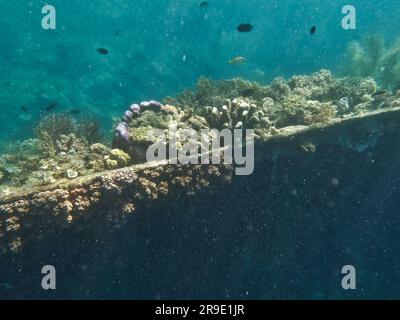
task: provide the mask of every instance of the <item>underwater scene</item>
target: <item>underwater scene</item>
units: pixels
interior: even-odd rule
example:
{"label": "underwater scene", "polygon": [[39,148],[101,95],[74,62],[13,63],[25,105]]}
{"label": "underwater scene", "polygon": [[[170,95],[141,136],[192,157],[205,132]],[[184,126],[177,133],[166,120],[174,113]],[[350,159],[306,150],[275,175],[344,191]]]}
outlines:
{"label": "underwater scene", "polygon": [[68,0],[23,0],[8,2],[0,2],[0,299],[135,299],[150,300],[199,299],[238,300],[313,299],[395,299],[400,297],[400,17],[400,3],[395,0],[368,1],[314,0],[163,0]]}

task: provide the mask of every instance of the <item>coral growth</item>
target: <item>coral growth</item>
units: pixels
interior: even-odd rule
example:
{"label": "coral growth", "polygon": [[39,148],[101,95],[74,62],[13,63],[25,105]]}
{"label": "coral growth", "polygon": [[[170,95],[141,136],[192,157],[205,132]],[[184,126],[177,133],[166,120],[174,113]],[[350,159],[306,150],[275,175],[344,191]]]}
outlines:
{"label": "coral growth", "polygon": [[33,130],[35,135],[39,141],[39,145],[42,151],[43,152],[50,156],[55,156],[57,152],[57,143],[61,136],[67,136],[72,134],[82,140],[84,140],[88,143],[102,142],[103,138],[101,126],[97,119],[91,115],[85,115],[77,120],[67,113],[53,113],[42,118],[36,125]]}
{"label": "coral growth", "polygon": [[130,164],[131,160],[131,158],[128,154],[123,151],[119,149],[112,149],[109,155],[105,157],[106,162],[106,166],[110,169],[116,169],[114,168],[124,167]]}
{"label": "coral growth", "polygon": [[159,136],[169,138],[171,126],[176,127],[176,148],[187,153],[186,146],[192,145],[194,149],[203,148],[202,142],[192,140],[184,133],[185,129],[192,129],[199,133],[200,129],[254,129],[255,138],[263,140],[278,133],[282,128],[300,125],[306,126],[330,121],[335,118],[346,117],[371,110],[400,106],[400,94],[394,95],[386,91],[378,90],[373,78],[336,78],[326,69],[310,75],[294,76],[289,79],[275,78],[270,85],[263,86],[257,83],[238,79],[216,81],[204,78],[200,79],[195,89],[186,91],[177,97],[164,99],[164,104],[153,100],[131,105],[116,124],[114,139],[110,148],[102,143],[101,129],[96,119],[90,116],[76,120],[66,113],[48,115],[37,124],[34,130],[36,138],[17,143],[6,153],[0,156],[0,185],[5,186],[30,188],[57,183],[62,183],[98,172],[119,168],[146,161],[146,152],[149,146],[155,142],[168,144],[168,140],[161,141]]}
{"label": "coral growth", "polygon": [[56,142],[60,135],[67,135],[74,132],[75,122],[73,118],[69,115],[65,113],[55,113],[46,116],[40,120],[33,130],[36,137],[39,141],[39,145],[42,151],[50,156],[54,156],[56,153]]}
{"label": "coral growth", "polygon": [[[111,149],[97,142],[91,145],[93,141],[102,141],[101,128],[97,120],[91,116],[85,116],[80,119],[76,120],[66,113],[55,113],[42,118],[33,130],[37,138],[28,140],[15,144],[14,149],[0,156],[0,169],[1,175],[0,184],[6,184],[10,186],[17,186],[33,187],[61,182],[65,179],[72,179],[95,172],[106,170],[106,155],[111,153]],[[100,148],[103,153],[98,153]]]}
{"label": "coral growth", "polygon": [[239,98],[231,100],[226,98],[225,104],[220,109],[208,106],[205,108],[204,117],[207,121],[209,127],[220,129],[227,128],[231,129],[254,128],[260,123],[260,119],[264,116],[264,111],[257,109],[256,105],[246,98]]}
{"label": "coral growth", "polygon": [[[65,228],[85,217],[98,214],[100,208],[108,208],[107,214],[100,218],[112,223],[121,224],[126,216],[155,203],[148,200],[164,199],[176,199],[177,196],[192,195],[204,189],[215,190],[221,184],[230,183],[233,173],[233,168],[227,165],[207,166],[198,165],[194,166],[180,166],[171,165],[167,166],[150,167],[137,170],[133,168],[125,168],[106,173],[83,180],[78,181],[78,185],[73,184],[49,190],[32,193],[28,196],[23,196],[15,201],[0,202],[0,255],[4,251],[17,253],[21,251],[23,245],[27,243],[25,228],[31,229],[32,219],[38,219],[46,213],[46,224],[50,223],[54,227],[58,225]],[[75,172],[70,172],[73,180]]]}
{"label": "coral growth", "polygon": [[[195,90],[187,90],[175,98],[168,97],[164,100],[165,106],[155,102],[147,102],[132,105],[116,128],[116,136],[112,146],[124,150],[132,156],[139,162],[145,161],[145,151],[152,142],[148,140],[148,133],[153,129],[158,129],[163,131],[166,136],[169,125],[176,124],[179,129],[191,128],[197,131],[201,129],[254,129],[256,138],[275,134],[276,130],[287,126],[308,125],[327,122],[336,117],[342,117],[357,112],[389,107],[396,98],[390,95],[376,93],[377,85],[372,78],[347,77],[341,78],[336,78],[326,69],[310,75],[300,76],[294,76],[287,80],[280,77],[274,79],[270,85],[264,86],[257,83],[237,79],[216,81],[204,78],[199,79]],[[153,103],[155,107],[150,107]]]}
{"label": "coral growth", "polygon": [[92,114],[83,114],[75,123],[74,133],[79,137],[85,138],[87,142],[91,144],[104,141],[104,138],[101,124],[99,120]]}
{"label": "coral growth", "polygon": [[254,99],[259,100],[266,96],[266,88],[258,84],[258,83],[245,80],[238,78],[227,80],[220,80],[218,81],[202,77],[198,81],[195,90],[186,90],[175,98],[167,97],[164,101],[164,103],[176,106],[183,109],[191,108],[195,109],[202,106],[221,107],[225,102],[227,98],[232,100],[239,97],[251,97]]}
{"label": "coral growth", "polygon": [[345,56],[345,61],[347,61],[342,71],[343,73],[351,76],[364,77],[372,77],[378,81],[379,85],[383,88],[394,92],[400,89],[400,39],[391,47],[386,47],[383,37],[384,36],[374,35],[365,38],[362,42],[352,42],[348,47]]}
{"label": "coral growth", "polygon": [[385,54],[384,40],[382,36],[378,35],[372,35],[365,38],[362,43],[356,42],[351,42],[348,47],[345,56],[345,61],[348,61],[345,65],[344,71],[348,74],[354,76],[360,77],[364,77],[375,76],[379,70],[383,57]]}

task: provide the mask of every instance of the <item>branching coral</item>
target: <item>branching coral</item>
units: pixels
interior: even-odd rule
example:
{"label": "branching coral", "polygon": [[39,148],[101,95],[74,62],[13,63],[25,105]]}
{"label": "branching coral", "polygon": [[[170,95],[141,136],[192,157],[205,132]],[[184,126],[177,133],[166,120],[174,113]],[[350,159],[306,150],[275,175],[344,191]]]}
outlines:
{"label": "branching coral", "polygon": [[175,105],[161,105],[153,101],[155,108],[151,108],[144,111],[142,107],[150,103],[133,104],[116,127],[116,136],[113,143],[113,147],[122,149],[132,156],[135,161],[145,161],[145,151],[152,142],[147,140],[147,135],[151,129],[159,129],[167,136],[166,131],[171,124],[177,125],[178,129],[190,128],[198,131],[202,129],[253,129],[256,137],[273,134],[279,128],[287,126],[304,125],[326,122],[337,116],[343,116],[350,113],[381,107],[388,104],[376,103],[377,98],[372,96],[376,90],[376,84],[372,78],[336,78],[326,69],[309,75],[301,76],[294,76],[287,80],[280,77],[273,80],[271,84],[266,86],[240,79],[224,80],[214,80],[201,78],[194,90],[188,90],[174,98],[168,98],[164,101]]}
{"label": "branching coral", "polygon": [[221,80],[217,81],[202,77],[198,81],[195,90],[186,90],[175,98],[168,97],[164,101],[164,103],[174,105],[183,109],[190,108],[195,110],[206,106],[219,107],[223,105],[226,99],[232,99],[240,97],[250,97],[259,100],[266,96],[266,88],[255,82],[248,81],[238,78],[227,80]]}
{"label": "branching coral", "polygon": [[73,133],[75,130],[75,121],[69,114],[65,113],[55,113],[43,117],[33,129],[35,135],[39,141],[41,150],[50,156],[54,156],[56,153],[56,142],[60,135],[67,135]]}
{"label": "branching coral", "polygon": [[[337,112],[342,113],[348,113],[352,111],[355,106],[364,101],[366,95],[372,95],[376,89],[376,85],[372,78],[334,78],[329,70],[322,70],[307,76],[294,76],[287,81],[282,78],[276,78],[267,89],[267,97],[263,99],[263,110],[265,115],[269,117],[274,125],[278,127],[293,125],[308,125],[317,122],[325,122],[336,115]],[[348,100],[348,107],[346,111],[341,107],[340,101]]]}
{"label": "branching coral", "polygon": [[55,113],[46,116],[41,119],[33,129],[35,135],[39,141],[39,146],[43,152],[52,157],[57,153],[57,142],[60,138],[60,136],[67,136],[72,134],[78,138],[86,141],[89,143],[94,143],[102,141],[103,137],[100,123],[93,115],[85,115],[77,120],[67,113]]}
{"label": "branching coral", "polygon": [[207,106],[204,113],[205,119],[207,120],[209,127],[214,128],[220,129],[227,128],[231,129],[246,128],[253,128],[260,122],[260,118],[264,116],[263,111],[259,110],[256,105],[252,103],[249,99],[238,98],[233,100],[227,99],[224,105],[219,109],[215,107]]}
{"label": "branching coral", "polygon": [[357,42],[352,42],[348,47],[345,57],[346,62],[342,71],[346,75],[362,77],[374,77],[382,87],[389,90],[395,91],[400,89],[400,38],[391,48],[385,47],[383,36],[374,36],[370,36],[365,39],[361,43]]}
{"label": "branching coral", "polygon": [[84,114],[76,121],[75,126],[74,133],[78,136],[86,139],[88,143],[93,144],[93,143],[102,142],[104,138],[100,121],[92,114]]}
{"label": "branching coral", "polygon": [[[98,143],[92,149],[89,142],[99,139],[101,130],[97,120],[92,117],[75,120],[69,113],[54,113],[46,116],[39,121],[33,129],[36,139],[30,139],[20,143],[16,143],[13,150],[9,150],[9,152],[0,156],[0,170],[5,173],[2,180],[7,179],[8,184],[14,186],[27,185],[25,186],[50,184],[67,177],[71,179],[79,176],[88,174],[92,172],[104,170],[105,166],[105,156],[112,151],[108,148]],[[99,149],[103,150],[105,154],[98,154]]]}
{"label": "branching coral", "polygon": [[[280,128],[299,125],[311,125],[317,123],[327,122],[336,117],[346,117],[354,113],[400,105],[400,94],[395,96],[385,91],[376,91],[376,82],[371,78],[356,78],[352,77],[336,78],[326,69],[309,75],[294,76],[289,79],[277,78],[269,85],[265,86],[256,83],[238,79],[216,81],[204,78],[200,79],[195,89],[177,97],[166,99],[177,105],[165,104],[153,100],[131,105],[115,125],[115,137],[111,148],[97,142],[101,139],[101,130],[98,121],[92,116],[76,120],[69,114],[51,114],[41,120],[34,129],[37,138],[23,142],[15,151],[0,157],[1,181],[13,186],[50,184],[65,179],[72,179],[100,171],[122,167],[146,161],[146,155],[149,146],[155,142],[161,146],[171,147],[171,135],[176,131],[176,148],[183,152],[191,152],[192,144],[194,150],[204,146],[195,137],[210,138],[200,129],[254,129],[255,138],[267,138],[278,133]],[[193,142],[186,129],[194,129],[196,134]],[[397,54],[394,50],[390,59],[397,59]]]}
{"label": "branching coral", "polygon": [[[335,116],[338,102],[343,98],[347,99],[349,106],[347,112],[353,111],[355,106],[364,101],[366,95],[372,95],[376,90],[376,84],[372,78],[336,78],[326,69],[309,75],[292,77],[287,81],[281,77],[275,78],[269,86],[263,86],[257,83],[240,79],[224,80],[219,81],[201,78],[193,91],[188,90],[177,97],[165,99],[170,103],[174,104],[185,111],[184,119],[189,119],[195,122],[193,115],[199,115],[207,119],[209,127],[224,128],[233,128],[239,123],[246,127],[255,128],[259,126],[270,126],[270,119],[273,125],[280,127],[285,125],[308,124],[315,122],[324,122]],[[237,110],[233,110],[227,101],[234,101],[236,98],[245,101],[250,105],[254,105],[258,114],[254,115],[251,107],[242,119],[238,119],[243,116],[236,114]],[[369,47],[374,47],[372,39]],[[343,108],[340,108],[339,113],[343,113]],[[190,112],[190,116],[185,115]]]}
{"label": "branching coral", "polygon": [[362,77],[367,77],[376,75],[379,70],[385,51],[384,40],[381,35],[372,35],[365,38],[361,43],[357,42],[351,42],[348,47],[345,56],[345,65],[344,70],[348,75]]}
{"label": "branching coral", "polygon": [[381,65],[380,72],[378,78],[381,82],[383,87],[395,91],[400,89],[400,38],[396,43],[391,49],[387,51],[382,60]]}

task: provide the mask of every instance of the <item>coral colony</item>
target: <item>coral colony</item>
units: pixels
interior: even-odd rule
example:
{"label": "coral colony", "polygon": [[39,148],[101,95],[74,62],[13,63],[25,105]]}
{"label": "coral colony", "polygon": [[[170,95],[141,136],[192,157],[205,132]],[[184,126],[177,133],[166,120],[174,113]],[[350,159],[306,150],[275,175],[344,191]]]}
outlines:
{"label": "coral colony", "polygon": [[116,132],[116,136],[121,138],[129,142],[128,125],[132,120],[132,119],[140,116],[141,111],[151,110],[156,112],[161,110],[162,105],[161,103],[157,101],[152,100],[150,101],[144,101],[140,103],[140,105],[136,104],[132,104],[129,109],[125,113],[123,119],[124,121],[119,123],[116,128],[115,130]]}
{"label": "coral colony", "polygon": [[[224,156],[223,159],[225,164],[232,164],[232,153],[234,157],[236,164],[245,165],[245,168],[236,168],[236,173],[240,175],[247,175],[252,173],[254,168],[254,131],[247,129],[245,133],[246,151],[246,156],[242,157],[242,152],[238,152],[233,150],[243,150],[243,132],[240,128],[232,131],[225,129],[220,132],[215,129],[211,131],[207,129],[202,129],[200,137],[197,133],[197,131],[191,128],[184,129],[178,132],[176,123],[169,123],[167,133],[159,130],[148,130],[147,135],[148,141],[157,140],[154,144],[147,147],[146,154],[146,161],[166,161],[168,153],[168,163],[173,164],[181,163],[182,164],[199,164],[199,157],[202,164],[210,164],[210,157],[213,164],[221,164],[221,152]],[[121,139],[129,145],[129,125],[134,118],[138,118],[142,111],[156,112],[157,113],[163,111],[163,105],[157,101],[152,100],[142,102],[139,104],[132,104],[129,109],[124,114],[123,121],[117,124],[115,131],[117,139]],[[227,121],[229,118],[227,108],[225,105],[224,111]],[[226,147],[222,151],[221,141],[222,137]],[[207,157],[203,156],[208,153]],[[247,111],[243,113],[247,115]],[[186,139],[185,143],[182,142]]]}
{"label": "coral colony", "polygon": [[[0,219],[0,224],[7,224],[8,236],[2,238],[0,232],[0,246],[5,243],[11,252],[20,252],[25,239],[17,233],[22,224],[21,220],[46,211],[54,213],[54,217],[64,217],[59,221],[69,224],[84,213],[104,205],[115,208],[109,212],[132,213],[149,204],[149,200],[162,199],[179,191],[191,195],[202,189],[212,190],[232,181],[234,175],[245,175],[253,173],[254,161],[253,154],[261,147],[257,156],[275,157],[280,148],[294,152],[314,152],[318,147],[313,138],[304,140],[310,133],[315,139],[338,139],[348,147],[363,151],[370,145],[363,140],[364,135],[372,144],[376,140],[368,134],[356,135],[350,128],[361,123],[364,133],[366,123],[376,127],[378,122],[399,113],[400,107],[400,92],[393,93],[380,89],[372,78],[349,77],[341,78],[334,77],[327,69],[308,75],[274,79],[269,86],[239,79],[213,81],[205,78],[200,78],[195,89],[185,91],[175,97],[166,97],[163,102],[149,101],[131,105],[114,127],[115,135],[110,145],[104,142],[97,122],[94,118],[75,119],[68,113],[54,113],[41,119],[34,129],[35,137],[13,145],[8,152],[0,156],[0,213],[6,213],[7,221]],[[348,137],[340,140],[335,130],[345,125]],[[382,128],[390,131],[398,126],[388,125]],[[167,163],[153,162],[153,160],[168,159]],[[376,136],[380,135],[380,130],[375,130]],[[26,225],[31,221],[23,220]],[[269,151],[265,154],[266,145]]]}
{"label": "coral colony", "polygon": [[[154,100],[131,105],[124,113],[121,120],[114,127],[115,136],[110,146],[104,143],[98,121],[93,117],[75,120],[71,113],[52,113],[41,119],[34,128],[35,137],[13,145],[9,152],[0,155],[0,196],[9,193],[10,188],[30,188],[50,185],[58,182],[78,179],[91,174],[165,158],[172,164],[174,159],[178,158],[177,164],[204,162],[203,153],[209,152],[210,165],[215,164],[222,159],[224,164],[229,164],[232,159],[236,164],[248,169],[244,174],[252,173],[252,138],[256,146],[258,141],[265,141],[295,126],[309,126],[328,123],[341,119],[364,114],[382,109],[400,107],[400,92],[393,92],[382,90],[371,77],[335,77],[326,69],[309,75],[294,76],[286,80],[279,77],[275,79],[268,86],[238,78],[229,80],[216,81],[205,78],[200,78],[195,89],[185,91],[175,97],[166,97],[162,103]],[[234,154],[235,149],[242,149],[247,152],[243,158]],[[392,87],[396,89],[396,83],[392,81]],[[221,153],[214,151],[224,148]]]}
{"label": "coral colony", "polygon": [[115,130],[116,132],[116,136],[121,138],[129,142],[129,139],[128,126],[127,122],[122,122],[118,124]]}

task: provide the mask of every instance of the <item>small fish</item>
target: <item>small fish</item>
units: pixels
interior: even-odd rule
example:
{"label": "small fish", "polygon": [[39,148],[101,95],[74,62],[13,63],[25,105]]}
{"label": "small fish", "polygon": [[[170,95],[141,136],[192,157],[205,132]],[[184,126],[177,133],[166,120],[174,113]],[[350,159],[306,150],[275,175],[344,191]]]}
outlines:
{"label": "small fish", "polygon": [[21,106],[20,108],[22,111],[27,113],[28,112],[28,108],[24,106]]}
{"label": "small fish", "polygon": [[316,31],[316,26],[312,26],[310,30],[310,34],[314,34]]}
{"label": "small fish", "polygon": [[255,89],[249,88],[250,89],[245,89],[240,92],[240,94],[244,97],[248,97],[253,95],[255,91]]}
{"label": "small fish", "polygon": [[253,25],[249,23],[244,23],[246,24],[241,24],[237,27],[237,31],[242,32],[250,32],[254,27]]}
{"label": "small fish", "polygon": [[98,48],[97,50],[100,54],[105,55],[109,54],[108,53],[108,50],[104,48]]}
{"label": "small fish", "polygon": [[200,7],[203,8],[204,8],[208,7],[209,3],[207,1],[203,1],[200,3]]}
{"label": "small fish", "polygon": [[58,102],[54,102],[52,103],[51,103],[44,109],[48,112],[52,110],[58,106]]}
{"label": "small fish", "polygon": [[67,112],[70,114],[77,114],[81,113],[81,110],[79,109],[72,109]]}
{"label": "small fish", "polygon": [[246,58],[245,58],[241,56],[236,56],[238,57],[235,57],[230,60],[229,59],[229,64],[234,65],[241,64],[246,62]]}

